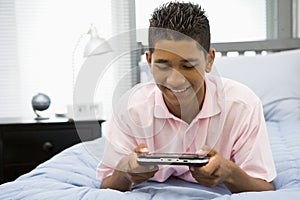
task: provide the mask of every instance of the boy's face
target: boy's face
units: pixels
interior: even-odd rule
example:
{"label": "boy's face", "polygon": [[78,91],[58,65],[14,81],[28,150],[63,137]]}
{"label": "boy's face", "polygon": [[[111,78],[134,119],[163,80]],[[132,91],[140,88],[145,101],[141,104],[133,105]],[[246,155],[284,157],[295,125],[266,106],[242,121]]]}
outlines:
{"label": "boy's face", "polygon": [[153,54],[147,52],[146,57],[157,85],[162,92],[165,102],[169,109],[175,109],[180,107],[182,109],[191,104],[196,102],[201,106],[204,99],[205,92],[204,75],[206,71],[210,73],[214,58],[214,49],[210,50],[207,55],[201,50],[197,46],[195,41],[185,40],[181,40],[177,41],[173,40],[160,40],[155,43]]}

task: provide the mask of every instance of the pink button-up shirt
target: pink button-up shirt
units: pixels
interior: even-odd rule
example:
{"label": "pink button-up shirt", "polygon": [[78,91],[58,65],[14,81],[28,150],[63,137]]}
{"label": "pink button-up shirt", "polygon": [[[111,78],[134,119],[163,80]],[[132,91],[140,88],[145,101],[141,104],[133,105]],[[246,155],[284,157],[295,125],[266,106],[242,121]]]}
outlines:
{"label": "pink button-up shirt", "polygon": [[[154,83],[149,83],[137,86],[125,95],[114,107],[114,112],[112,117],[108,123],[108,129],[104,136],[107,140],[104,155],[102,160],[97,167],[97,177],[101,179],[112,174],[113,171],[119,161],[122,157],[131,153],[135,147],[142,143],[146,144],[151,152],[166,152],[193,153],[200,149],[202,146],[207,145],[215,149],[225,158],[234,162],[250,176],[263,179],[267,181],[271,181],[275,178],[276,173],[270,147],[261,103],[258,97],[249,89],[245,86],[234,81],[213,76],[207,75],[205,80],[206,82],[206,92],[204,102],[201,110],[191,123],[189,124],[171,114],[165,104],[161,92]],[[162,182],[172,176],[176,176],[187,181],[196,182],[192,176],[187,166],[175,166],[160,166],[159,170],[151,180]]]}

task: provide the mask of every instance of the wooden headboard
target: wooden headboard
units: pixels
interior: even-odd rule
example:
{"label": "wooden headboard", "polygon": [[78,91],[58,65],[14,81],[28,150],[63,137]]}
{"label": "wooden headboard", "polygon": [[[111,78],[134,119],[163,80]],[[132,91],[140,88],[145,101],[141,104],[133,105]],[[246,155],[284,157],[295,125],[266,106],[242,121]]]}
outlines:
{"label": "wooden headboard", "polygon": [[[211,46],[217,50],[215,51],[220,52],[221,56],[226,56],[230,52],[237,52],[239,56],[240,55],[244,55],[245,52],[253,51],[256,53],[255,54],[259,55],[265,52],[269,53],[272,52],[276,52],[295,49],[299,49],[300,47],[300,38],[294,39],[288,39],[268,40],[256,41],[240,42],[236,42],[216,43],[212,43]],[[140,42],[138,42],[138,56],[139,56],[143,55],[148,48],[147,45],[144,45]]]}
{"label": "wooden headboard", "polygon": [[239,55],[244,55],[244,53],[249,51],[253,51],[257,54],[262,54],[262,52],[277,52],[287,50],[297,49],[300,48],[300,39],[281,39],[279,40],[265,40],[261,41],[241,42],[220,43],[212,43],[212,47],[216,49],[216,51],[221,53],[222,56],[226,56],[228,52],[238,52]]}
{"label": "wooden headboard", "polygon": [[[266,40],[260,41],[240,42],[218,43],[212,43],[211,46],[216,49],[216,52],[220,55],[216,55],[217,57],[220,56],[228,56],[228,53],[235,52],[238,56],[242,56],[249,51],[254,52],[255,55],[268,54],[270,53],[283,51],[296,49],[300,49],[300,39],[281,39],[279,40]],[[144,45],[140,42],[138,42],[137,56],[138,60],[137,61],[137,65],[139,65],[138,63],[141,59],[141,55],[142,55],[148,50],[148,46]],[[137,72],[138,82],[140,82],[140,72]],[[148,72],[148,67],[145,67],[145,71]]]}

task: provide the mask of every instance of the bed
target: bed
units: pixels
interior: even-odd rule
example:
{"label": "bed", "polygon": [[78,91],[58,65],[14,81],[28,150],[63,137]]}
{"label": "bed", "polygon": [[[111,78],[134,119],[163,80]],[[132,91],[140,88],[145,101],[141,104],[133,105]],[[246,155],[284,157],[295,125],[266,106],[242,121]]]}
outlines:
{"label": "bed", "polygon": [[[184,200],[191,199],[273,199],[300,199],[300,78],[300,59],[299,40],[297,42],[285,43],[277,42],[267,45],[263,42],[248,49],[258,52],[265,52],[284,50],[280,52],[254,56],[218,57],[215,64],[215,73],[225,77],[234,79],[243,83],[252,89],[262,100],[272,151],[278,175],[274,181],[276,190],[263,192],[245,192],[232,195],[223,185],[219,185],[214,188],[207,188],[195,183],[189,183],[173,177],[164,183],[159,183],[150,181],[134,186],[131,192],[120,192],[109,189],[99,189],[102,180],[96,180],[96,167],[102,156],[105,139],[101,138],[91,141],[78,144],[67,149],[40,165],[29,173],[23,175],[14,181],[0,185],[0,199],[68,199],[72,200],[81,199],[136,199],[141,200],[180,199]],[[241,54],[246,50],[244,45],[234,47],[229,45],[229,51],[235,50]],[[223,55],[226,50],[224,46],[214,45]]]}

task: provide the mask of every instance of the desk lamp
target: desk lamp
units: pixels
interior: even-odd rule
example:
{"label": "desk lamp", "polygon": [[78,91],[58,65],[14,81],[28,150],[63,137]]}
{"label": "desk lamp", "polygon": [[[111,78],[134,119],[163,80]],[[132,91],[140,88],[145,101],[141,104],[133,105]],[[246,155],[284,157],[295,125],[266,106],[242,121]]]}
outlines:
{"label": "desk lamp", "polygon": [[[75,52],[80,40],[84,36],[89,35],[89,40],[84,47],[83,56],[81,53],[80,56],[81,58],[85,58],[97,56],[101,56],[102,55],[113,51],[111,47],[108,42],[104,39],[98,36],[98,34],[95,26],[91,25],[87,33],[83,34],[82,35],[79,39],[73,53],[73,67],[73,93],[75,89],[75,84],[77,76],[80,70],[80,68],[77,69],[75,64],[74,61],[74,52]],[[74,102],[73,103],[72,108],[68,108],[68,116],[72,118],[74,117],[74,114],[79,117],[87,117],[91,115],[91,113],[96,112],[96,110],[99,110],[98,106],[93,104],[94,103],[80,102],[81,103],[76,102],[76,106]]]}
{"label": "desk lamp", "polygon": [[104,39],[99,37],[96,29],[92,24],[87,34],[91,35],[90,36],[90,39],[86,45],[84,51],[84,57],[86,57],[98,55],[104,54],[112,51],[112,50],[109,44]]}

